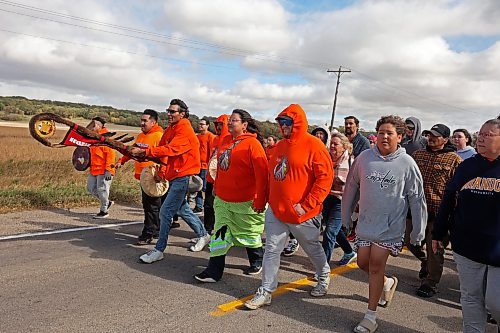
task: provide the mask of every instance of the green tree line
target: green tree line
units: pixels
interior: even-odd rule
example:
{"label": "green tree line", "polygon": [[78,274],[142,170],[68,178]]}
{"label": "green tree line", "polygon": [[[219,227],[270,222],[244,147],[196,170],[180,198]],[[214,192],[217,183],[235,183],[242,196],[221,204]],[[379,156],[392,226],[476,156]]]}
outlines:
{"label": "green tree line", "polygon": [[[0,96],[0,120],[11,121],[27,121],[32,116],[41,113],[50,112],[61,116],[68,119],[84,119],[89,120],[97,116],[103,117],[110,123],[135,127],[139,127],[142,110],[140,112],[132,110],[119,109],[109,106],[91,105],[80,103],[65,102],[59,101],[30,99],[20,96]],[[276,123],[268,121],[256,121],[264,138],[272,135],[276,137],[281,138],[280,130]],[[197,130],[200,117],[192,113],[189,118],[194,129]],[[160,116],[160,125],[164,128],[167,124],[167,117],[166,112],[159,112]],[[212,123],[210,130],[213,131],[213,121],[216,118],[207,116],[206,118]],[[317,126],[309,126],[309,132],[313,130]],[[343,133],[343,125],[338,129]]]}

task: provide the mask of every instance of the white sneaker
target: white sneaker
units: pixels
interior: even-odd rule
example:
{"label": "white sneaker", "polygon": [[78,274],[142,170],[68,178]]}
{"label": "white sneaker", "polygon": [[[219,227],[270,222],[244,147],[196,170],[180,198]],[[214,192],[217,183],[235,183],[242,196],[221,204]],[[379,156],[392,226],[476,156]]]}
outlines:
{"label": "white sneaker", "polygon": [[196,238],[192,238],[189,240],[189,244],[190,243],[196,244],[198,242],[199,238],[200,237],[194,237]]}
{"label": "white sneaker", "polygon": [[210,238],[211,238],[210,234],[208,234],[199,238],[195,245],[191,246],[190,249],[191,251],[196,252],[202,251],[205,246],[210,243]]}
{"label": "white sneaker", "polygon": [[152,263],[156,261],[162,260],[164,256],[163,253],[163,252],[156,250],[158,249],[154,249],[152,250],[151,250],[146,253],[139,258],[143,263],[148,263],[148,264]]}
{"label": "white sneaker", "polygon": [[310,295],[315,297],[319,297],[324,296],[327,294],[330,281],[330,276],[329,276],[325,278],[319,278],[317,283],[315,287],[311,290]]}
{"label": "white sneaker", "polygon": [[252,299],[248,301],[244,304],[247,309],[254,310],[259,308],[265,305],[270,305],[272,297],[270,293],[264,290],[263,287],[259,287],[255,295]]}

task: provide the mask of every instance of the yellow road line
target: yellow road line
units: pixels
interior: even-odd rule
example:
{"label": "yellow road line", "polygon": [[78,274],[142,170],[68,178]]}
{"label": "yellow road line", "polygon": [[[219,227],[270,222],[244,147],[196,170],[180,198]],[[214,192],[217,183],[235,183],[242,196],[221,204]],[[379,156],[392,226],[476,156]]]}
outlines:
{"label": "yellow road line", "polygon": [[[215,311],[210,312],[210,315],[215,316],[222,316],[242,307],[247,300],[251,299],[254,295],[253,294],[234,301],[219,305]],[[304,286],[309,285],[317,283],[309,277],[298,280],[288,283],[277,288],[272,294],[273,297],[284,294],[291,291],[296,290]],[[340,275],[346,272],[354,269],[358,267],[356,263],[353,263],[348,265],[334,268],[330,271],[330,276],[333,277]]]}

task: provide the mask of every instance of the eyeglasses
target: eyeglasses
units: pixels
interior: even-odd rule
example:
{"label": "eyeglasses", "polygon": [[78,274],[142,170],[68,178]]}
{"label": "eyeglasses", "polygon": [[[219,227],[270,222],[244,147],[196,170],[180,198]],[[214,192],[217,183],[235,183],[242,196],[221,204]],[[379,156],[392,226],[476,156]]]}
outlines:
{"label": "eyeglasses", "polygon": [[488,133],[480,132],[476,135],[479,137],[488,138],[497,137],[495,136],[500,136],[500,134]]}
{"label": "eyeglasses", "polygon": [[280,127],[281,126],[287,126],[289,127],[293,125],[293,121],[292,119],[284,118],[280,118],[278,119],[277,120],[277,121]]}
{"label": "eyeglasses", "polygon": [[233,118],[235,119],[229,119],[229,122],[232,123],[243,121],[240,119]]}
{"label": "eyeglasses", "polygon": [[166,108],[166,112],[169,114],[171,114],[171,115],[176,113],[180,111],[179,110],[167,109]]}

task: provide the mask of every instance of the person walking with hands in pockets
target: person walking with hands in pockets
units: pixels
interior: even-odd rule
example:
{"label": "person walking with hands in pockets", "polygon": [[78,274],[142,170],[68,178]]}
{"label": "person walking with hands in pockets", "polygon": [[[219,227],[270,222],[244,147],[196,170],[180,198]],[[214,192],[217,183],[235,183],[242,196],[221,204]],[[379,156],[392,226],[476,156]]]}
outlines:
{"label": "person walking with hands in pockets", "polygon": [[319,240],[322,204],[329,192],[333,181],[333,167],[331,159],[325,145],[319,140],[307,132],[308,124],[305,112],[298,104],[292,104],[281,112],[276,119],[283,135],[283,139],[277,144],[276,149],[269,162],[269,207],[266,212],[265,225],[267,238],[263,263],[262,283],[254,297],[245,303],[246,308],[255,309],[271,303],[271,293],[277,288],[280,257],[290,232],[294,234],[299,243],[315,267],[318,281],[310,293],[313,297],[319,297],[327,294],[330,280],[330,270],[325,253]]}

